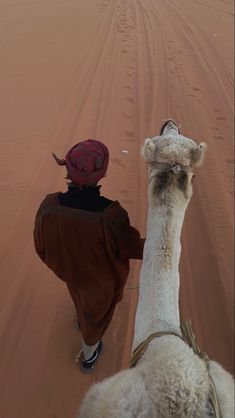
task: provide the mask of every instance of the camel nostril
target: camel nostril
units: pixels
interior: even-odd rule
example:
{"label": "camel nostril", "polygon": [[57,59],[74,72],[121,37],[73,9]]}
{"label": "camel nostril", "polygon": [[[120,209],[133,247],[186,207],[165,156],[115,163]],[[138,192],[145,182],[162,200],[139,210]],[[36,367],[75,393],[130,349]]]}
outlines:
{"label": "camel nostril", "polygon": [[166,134],[168,130],[174,130],[178,132],[179,134],[179,130],[176,124],[173,120],[169,119],[169,120],[164,121],[161,128],[160,133],[160,135],[162,135]]}
{"label": "camel nostril", "polygon": [[178,129],[176,124],[172,121],[168,121],[167,126],[168,129]]}

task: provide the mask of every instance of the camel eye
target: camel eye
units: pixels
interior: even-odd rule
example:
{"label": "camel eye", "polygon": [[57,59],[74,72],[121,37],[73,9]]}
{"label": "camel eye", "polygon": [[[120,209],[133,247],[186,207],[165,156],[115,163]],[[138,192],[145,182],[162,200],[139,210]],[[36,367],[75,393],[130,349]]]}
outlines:
{"label": "camel eye", "polygon": [[191,183],[193,183],[195,176],[195,174],[193,174],[191,178]]}

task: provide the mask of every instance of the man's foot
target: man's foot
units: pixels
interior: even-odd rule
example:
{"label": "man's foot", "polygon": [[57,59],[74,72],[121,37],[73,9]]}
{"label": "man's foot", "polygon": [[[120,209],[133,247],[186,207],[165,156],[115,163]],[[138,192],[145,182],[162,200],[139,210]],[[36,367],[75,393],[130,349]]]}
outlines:
{"label": "man's foot", "polygon": [[82,356],[80,365],[81,371],[83,371],[85,373],[91,373],[93,370],[101,352],[103,347],[103,345],[101,339],[96,349],[91,357],[87,360],[86,361],[82,354]]}

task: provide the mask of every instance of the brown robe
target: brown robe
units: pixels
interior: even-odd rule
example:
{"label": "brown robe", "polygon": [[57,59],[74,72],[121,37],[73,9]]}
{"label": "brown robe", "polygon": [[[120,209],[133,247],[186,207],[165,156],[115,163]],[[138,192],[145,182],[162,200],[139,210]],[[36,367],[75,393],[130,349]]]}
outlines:
{"label": "brown robe", "polygon": [[65,281],[76,308],[77,313],[83,338],[86,344],[93,345],[102,337],[112,318],[116,305],[122,298],[125,285],[129,271],[129,259],[142,259],[144,242],[137,230],[130,225],[128,214],[116,200],[102,212],[91,212],[60,205],[57,193],[47,195],[40,206],[36,216],[34,232],[34,239],[36,251],[41,259],[61,280]]}

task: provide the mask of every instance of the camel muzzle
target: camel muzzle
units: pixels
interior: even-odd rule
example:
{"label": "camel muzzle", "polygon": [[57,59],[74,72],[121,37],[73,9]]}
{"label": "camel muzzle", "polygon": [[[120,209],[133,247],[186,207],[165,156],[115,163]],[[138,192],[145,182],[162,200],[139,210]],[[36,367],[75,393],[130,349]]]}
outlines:
{"label": "camel muzzle", "polygon": [[168,120],[164,120],[162,123],[162,125],[160,131],[160,135],[164,135],[170,130],[175,130],[179,135],[180,131],[179,128],[175,122],[173,120],[169,119]]}

